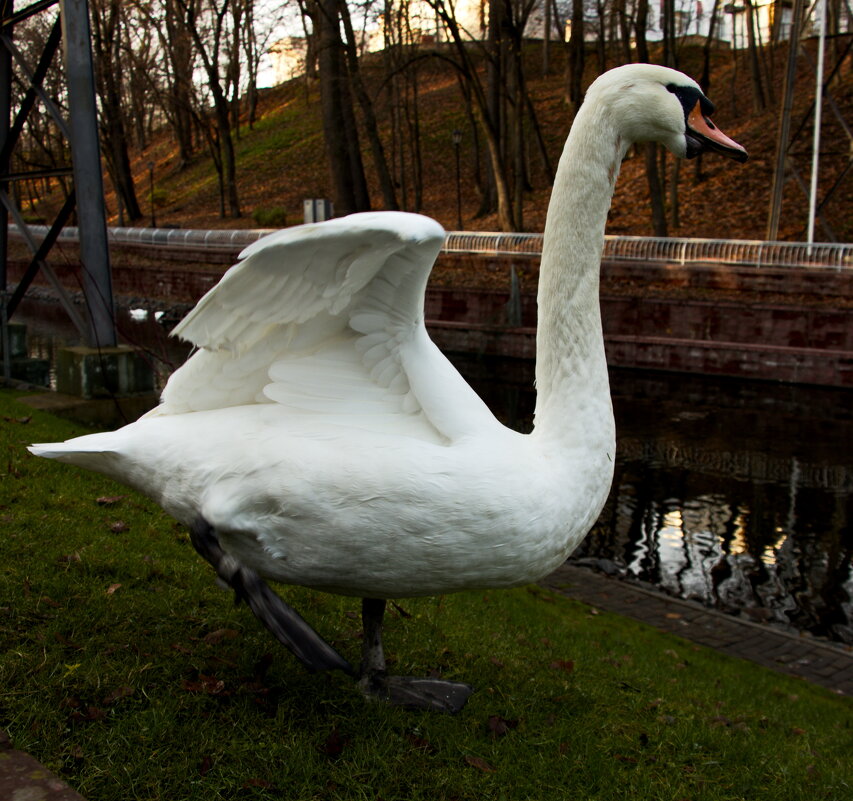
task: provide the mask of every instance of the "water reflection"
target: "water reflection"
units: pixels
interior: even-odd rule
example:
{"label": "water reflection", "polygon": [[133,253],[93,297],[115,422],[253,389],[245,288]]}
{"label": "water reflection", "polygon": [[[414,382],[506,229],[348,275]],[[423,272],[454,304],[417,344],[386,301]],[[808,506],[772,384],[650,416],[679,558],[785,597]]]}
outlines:
{"label": "water reflection", "polygon": [[[853,405],[848,391],[614,370],[611,377],[617,423],[617,457],[613,488],[599,521],[572,559],[647,582],[669,593],[750,618],[853,643],[853,531],[853,472],[850,453],[853,442]],[[460,358],[459,365],[503,419],[521,430],[529,429],[533,401],[531,365],[511,362],[508,380],[504,365]]]}
{"label": "water reflection", "polygon": [[[853,405],[850,391],[614,370],[611,377],[617,425],[617,455],[613,488],[599,521],[572,558],[651,583],[672,594],[733,613],[853,644],[853,533],[850,526],[853,519]],[[500,418],[517,430],[530,430],[534,398],[532,363],[455,357],[454,362]],[[184,361],[188,347],[171,339],[152,313],[136,323],[128,314],[120,323],[126,340],[145,347],[162,384],[171,369]],[[16,319],[28,323],[30,355],[53,360],[56,346],[75,342],[76,333],[60,308],[40,303],[24,307]]]}
{"label": "water reflection", "polygon": [[[162,389],[170,373],[184,362],[189,351],[189,345],[169,337],[168,330],[180,317],[179,313],[164,309],[135,307],[130,309],[118,309],[116,313],[116,325],[120,341],[139,348],[151,365],[155,378],[155,387]],[[81,336],[61,307],[53,301],[27,298],[22,301],[13,321],[27,326],[27,345],[29,358],[46,360],[49,364],[49,387],[56,389],[55,378],[56,353],[59,348],[82,344]]]}

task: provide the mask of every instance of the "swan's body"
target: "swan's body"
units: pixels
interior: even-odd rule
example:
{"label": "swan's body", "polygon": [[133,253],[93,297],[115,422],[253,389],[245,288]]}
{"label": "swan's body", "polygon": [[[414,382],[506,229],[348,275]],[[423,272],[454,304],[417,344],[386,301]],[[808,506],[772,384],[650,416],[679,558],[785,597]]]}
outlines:
{"label": "swan's body", "polygon": [[[149,495],[173,516],[189,525],[201,516],[216,530],[226,550],[267,578],[345,594],[388,598],[441,593],[477,587],[508,587],[536,580],[560,564],[590,527],[607,495],[613,463],[614,433],[604,366],[599,367],[596,385],[580,381],[588,435],[578,442],[556,443],[540,429],[525,437],[501,425],[428,338],[420,310],[426,278],[445,232],[430,219],[408,214],[378,213],[353,216],[304,229],[290,229],[252,247],[243,262],[183,322],[178,332],[205,346],[171,377],[159,408],[116,432],[84,436],[62,445],[38,446],[38,452],[101,471]],[[313,263],[305,254],[312,235],[335,250],[334,259],[348,261],[358,242],[386,240],[396,255],[370,259],[365,266],[368,281],[334,316],[322,311],[305,325],[323,320],[317,331],[303,332],[290,322],[303,310],[274,286],[248,309],[263,318],[243,329],[242,306],[226,313],[229,283],[257,281],[257,258],[289,261],[310,277]],[[273,284],[291,279],[291,271],[273,277]],[[377,287],[390,295],[379,300]],[[330,301],[339,301],[338,286]]]}
{"label": "swan's body", "polygon": [[369,213],[280,232],[255,243],[174,332],[202,348],[170,378],[159,408],[121,430],[33,448],[34,452],[106,473],[144,492],[189,526],[204,519],[226,552],[264,577],[344,594],[382,598],[442,593],[470,588],[506,587],[534,581],[561,564],[596,520],[609,490],[616,446],[598,302],[598,276],[605,221],[620,163],[630,142],[653,138],[684,156],[692,143],[684,125],[690,109],[673,85],[700,101],[699,88],[686,77],[665,68],[635,65],[608,72],[593,85],[571,131],[559,166],[546,224],[540,275],[536,423],[529,436],[502,427],[430,340],[423,321],[423,296],[429,271],[445,237],[442,228],[428,218],[400,213]]}

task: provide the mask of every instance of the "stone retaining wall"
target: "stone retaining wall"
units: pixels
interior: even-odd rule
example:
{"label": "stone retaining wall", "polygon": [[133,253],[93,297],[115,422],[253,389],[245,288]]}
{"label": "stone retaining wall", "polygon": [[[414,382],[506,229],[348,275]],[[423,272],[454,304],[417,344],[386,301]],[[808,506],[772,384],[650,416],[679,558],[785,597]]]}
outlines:
{"label": "stone retaining wall", "polygon": [[[706,265],[644,265],[628,262],[606,262],[602,267],[602,318],[608,358],[612,366],[670,370],[853,388],[853,308],[848,307],[853,293],[853,271],[810,269],[763,269]],[[536,297],[528,291],[516,299],[516,318],[522,325],[510,326],[509,264],[516,262],[526,273],[536,269],[535,260],[527,257],[507,259],[443,254],[441,263],[461,269],[477,267],[506,277],[507,291],[431,287],[426,294],[425,314],[432,336],[443,350],[531,359],[535,353]],[[225,268],[178,268],[173,261],[161,267],[113,266],[113,284],[116,295],[132,298],[160,299],[172,303],[193,303],[219,280]],[[67,287],[77,290],[80,284],[73,265],[54,264],[54,270]],[[9,281],[18,280],[26,265],[9,262]],[[703,299],[703,291],[725,290],[725,299]],[[772,302],[761,299],[771,294]]]}

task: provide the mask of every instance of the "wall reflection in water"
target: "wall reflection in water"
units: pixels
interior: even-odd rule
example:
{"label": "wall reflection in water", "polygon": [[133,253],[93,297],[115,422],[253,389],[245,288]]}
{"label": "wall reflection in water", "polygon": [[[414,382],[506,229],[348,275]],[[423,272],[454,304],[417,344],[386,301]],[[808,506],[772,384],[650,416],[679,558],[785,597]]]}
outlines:
{"label": "wall reflection in water", "polygon": [[[853,397],[849,391],[722,379],[613,370],[611,379],[617,425],[617,460],[612,492],[597,525],[571,558],[576,561],[650,583],[671,594],[760,621],[853,643],[853,464]],[[531,365],[458,359],[459,366],[502,419],[523,431],[530,428],[533,399]]]}
{"label": "wall reflection in water", "polygon": [[[572,559],[651,583],[667,592],[737,614],[853,644],[853,531],[853,392],[758,382],[622,371],[612,371],[611,380],[617,426],[617,460],[612,492],[598,522]],[[458,356],[452,359],[501,420],[519,430],[530,430],[534,400],[532,363],[518,360],[497,361]],[[184,360],[188,347],[165,336],[166,327],[152,320],[153,314],[143,321],[124,313],[121,330],[127,340],[147,348],[162,384],[171,368]],[[74,341],[75,333],[59,308],[31,301],[19,316],[29,325],[32,355],[51,359],[56,345]]]}

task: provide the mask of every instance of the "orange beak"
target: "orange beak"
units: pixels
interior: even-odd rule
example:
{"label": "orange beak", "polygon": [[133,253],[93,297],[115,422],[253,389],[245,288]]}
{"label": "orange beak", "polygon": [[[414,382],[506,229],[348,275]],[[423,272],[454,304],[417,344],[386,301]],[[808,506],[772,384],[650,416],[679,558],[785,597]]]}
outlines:
{"label": "orange beak", "polygon": [[749,158],[745,148],[720,131],[710,119],[703,114],[700,103],[698,101],[687,117],[687,123],[688,157],[693,157],[706,150],[712,150],[740,162],[744,162]]}

